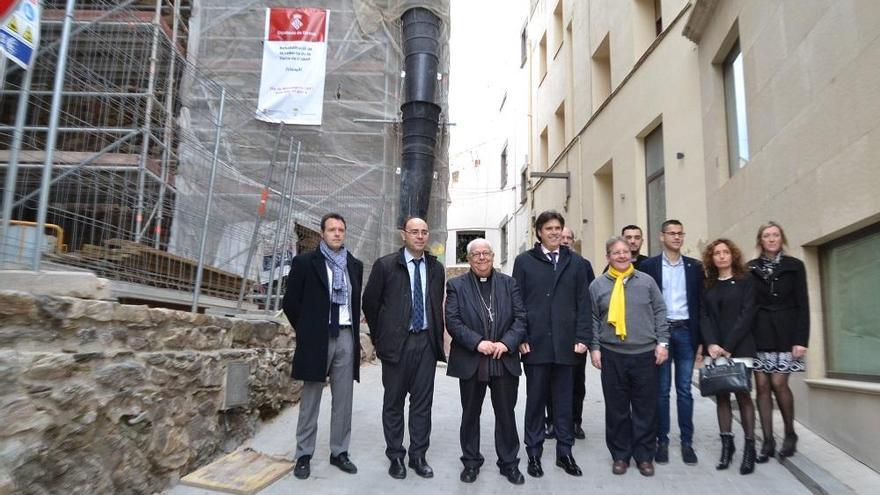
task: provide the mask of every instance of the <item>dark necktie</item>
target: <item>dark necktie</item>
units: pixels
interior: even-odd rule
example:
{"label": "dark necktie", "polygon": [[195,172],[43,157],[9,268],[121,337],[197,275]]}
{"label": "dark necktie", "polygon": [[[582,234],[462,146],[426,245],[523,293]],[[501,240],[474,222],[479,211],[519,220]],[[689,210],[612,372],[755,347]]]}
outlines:
{"label": "dark necktie", "polygon": [[549,253],[548,253],[551,259],[551,261],[554,267],[554,271],[555,271],[557,263],[557,259],[558,253],[556,252],[551,252]]}
{"label": "dark necktie", "polygon": [[414,265],[414,279],[412,295],[412,315],[411,320],[413,332],[420,332],[424,326],[424,304],[421,280],[420,267],[422,259],[413,259],[412,261]]}
{"label": "dark necktie", "polygon": [[329,334],[331,338],[338,338],[340,328],[339,319],[340,304],[335,303],[331,303],[331,312],[330,319]]}

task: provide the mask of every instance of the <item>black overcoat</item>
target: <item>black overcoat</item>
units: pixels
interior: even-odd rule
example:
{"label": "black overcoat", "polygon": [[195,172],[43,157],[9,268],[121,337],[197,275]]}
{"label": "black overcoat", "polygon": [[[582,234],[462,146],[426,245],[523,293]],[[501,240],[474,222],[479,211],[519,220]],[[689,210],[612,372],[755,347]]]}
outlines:
{"label": "black overcoat", "polygon": [[517,376],[521,374],[520,358],[518,348],[526,333],[526,314],[520,292],[513,277],[495,271],[492,276],[494,285],[493,293],[495,326],[493,335],[485,336],[483,328],[485,311],[481,306],[480,295],[472,280],[473,275],[469,272],[447,281],[445,312],[447,330],[452,338],[447,375],[462,379],[469,379],[477,372],[480,360],[483,355],[475,349],[482,340],[504,343],[509,351],[500,358],[506,370],[512,375]]}
{"label": "black overcoat", "polygon": [[523,364],[547,364],[574,365],[578,363],[574,347],[576,343],[589,344],[591,339],[592,313],[588,284],[587,265],[579,255],[564,246],[560,246],[556,270],[538,243],[534,248],[518,255],[514,263],[513,276],[521,292],[527,313],[527,334],[524,342],[528,342],[532,351],[522,356]]}
{"label": "black overcoat", "polygon": [[[401,349],[408,334],[411,320],[412,303],[410,279],[404,256],[404,247],[400,250],[378,259],[373,266],[363,294],[363,311],[377,355],[381,360],[394,363],[399,362]],[[444,330],[442,317],[445,274],[444,268],[434,256],[425,253],[427,278],[426,285],[428,311],[426,311],[432,349],[438,361],[446,361],[443,345]]]}
{"label": "black overcoat", "polygon": [[[285,315],[295,330],[296,342],[293,360],[292,378],[308,381],[325,381],[328,373],[327,359],[329,339],[329,323],[331,304],[326,259],[319,249],[295,256],[288,277],[287,290],[283,299],[283,308]],[[348,276],[351,286],[351,297],[353,349],[353,379],[359,381],[360,353],[360,331],[361,291],[363,275],[363,264],[348,252],[347,263]]]}
{"label": "black overcoat", "polygon": [[755,300],[757,312],[754,325],[755,340],[758,351],[790,352],[794,344],[807,347],[809,342],[809,307],[805,267],[802,261],[791,256],[783,255],[781,259],[779,269],[765,280],[759,268],[760,259],[753,259],[748,264],[755,283]]}

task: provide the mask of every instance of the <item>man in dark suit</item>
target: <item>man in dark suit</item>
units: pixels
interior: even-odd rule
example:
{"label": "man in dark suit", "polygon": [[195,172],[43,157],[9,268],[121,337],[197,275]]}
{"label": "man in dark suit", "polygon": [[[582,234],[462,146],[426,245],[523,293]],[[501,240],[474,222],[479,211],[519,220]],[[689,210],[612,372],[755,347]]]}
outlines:
{"label": "man in dark suit", "polygon": [[293,260],[283,301],[283,309],[296,334],[292,373],[293,378],[303,380],[297,428],[296,463],[294,473],[298,479],[307,479],[310,474],[310,461],[314,452],[320,403],[325,381],[329,375],[332,400],[330,442],[330,464],[352,475],[358,471],[348,454],[351,432],[353,381],[359,380],[360,346],[359,338],[360,298],[363,274],[363,264],[350,254],[344,246],[346,225],[342,215],[330,212],[321,219],[321,242],[317,250],[296,256]]}
{"label": "man in dark suit", "polygon": [[480,417],[487,386],[491,389],[491,400],[495,415],[495,445],[498,456],[497,465],[510,482],[517,485],[524,483],[524,478],[518,467],[519,438],[516,429],[514,409],[517,399],[519,376],[521,372],[518,347],[526,333],[526,314],[517,285],[511,277],[493,270],[494,252],[486,239],[475,239],[467,245],[467,257],[472,270],[447,282],[447,296],[445,308],[446,326],[452,339],[447,375],[460,379],[462,411],[460,438],[464,468],[460,476],[463,482],[474,483],[484,460],[480,452]]}
{"label": "man in dark suit", "polygon": [[[586,390],[585,373],[587,358],[587,353],[582,354],[576,354],[578,361],[574,368],[573,383],[574,381],[573,400],[573,409],[572,413],[574,423],[573,427],[574,437],[577,439],[586,439],[586,434],[582,427],[583,413],[583,405],[586,395]],[[547,416],[545,419],[545,438],[555,438],[555,430],[553,426],[552,397],[548,399],[547,408]],[[573,231],[569,227],[564,227],[561,236],[561,245],[573,249],[575,236]],[[587,286],[595,279],[595,277],[592,266],[589,260],[582,258],[586,264],[587,270]]]}
{"label": "man in dark suit", "polygon": [[518,255],[514,263],[513,276],[519,286],[527,312],[527,337],[520,346],[527,382],[527,398],[525,416],[525,446],[529,458],[527,472],[534,477],[544,476],[541,461],[544,438],[544,410],[549,392],[552,397],[556,435],[556,464],[572,476],[581,476],[582,472],[570,452],[574,441],[572,416],[573,368],[578,362],[576,355],[586,352],[591,330],[591,305],[588,288],[586,265],[578,254],[560,245],[564,218],[553,210],[542,212],[534,222],[539,241],[534,248]]}
{"label": "man in dark suit", "polygon": [[409,218],[404,224],[400,233],[405,246],[398,251],[385,256],[375,262],[363,295],[363,310],[377,354],[382,363],[382,378],[384,389],[382,420],[386,444],[386,454],[391,462],[389,473],[393,478],[403,479],[407,473],[402,459],[407,452],[403,447],[404,427],[403,408],[409,394],[409,465],[420,477],[433,478],[433,471],[426,461],[425,455],[429,445],[435,369],[437,361],[444,361],[442,309],[445,275],[443,267],[436,258],[425,252],[429,235],[427,222],[419,218]]}
{"label": "man in dark suit", "polygon": [[[641,254],[640,252],[643,242],[643,237],[642,230],[639,226],[630,224],[623,227],[621,231],[621,236],[626,242],[630,250],[631,256],[631,263],[635,269],[639,269],[641,263],[649,258]],[[606,265],[602,272],[605,273],[608,271],[609,265]]]}
{"label": "man in dark suit", "polygon": [[693,370],[697,357],[702,355],[698,350],[700,343],[700,307],[704,273],[701,261],[680,254],[685,234],[680,220],[669,219],[662,223],[660,237],[663,248],[662,254],[650,258],[641,263],[640,270],[650,275],[661,289],[666,307],[670,333],[669,346],[669,358],[659,367],[658,418],[657,445],[655,460],[658,464],[667,464],[670,426],[670,392],[672,380],[672,368],[674,364],[678,424],[680,431],[682,461],[689,465],[697,464],[698,460],[692,444],[694,430],[693,421],[693,400],[691,391]]}

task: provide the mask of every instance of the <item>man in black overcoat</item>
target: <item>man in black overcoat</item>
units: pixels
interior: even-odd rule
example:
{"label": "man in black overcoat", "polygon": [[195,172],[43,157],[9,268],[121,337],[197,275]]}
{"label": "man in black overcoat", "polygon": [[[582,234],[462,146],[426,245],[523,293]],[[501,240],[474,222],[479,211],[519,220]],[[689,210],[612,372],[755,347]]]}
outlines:
{"label": "man in black overcoat", "polygon": [[495,444],[500,472],[513,484],[524,484],[524,478],[518,467],[519,440],[514,413],[521,371],[518,348],[526,333],[526,314],[516,282],[511,277],[493,270],[494,252],[486,239],[475,239],[467,245],[467,256],[471,271],[448,281],[445,311],[447,330],[452,338],[447,375],[459,378],[462,408],[460,439],[464,468],[459,478],[466,483],[474,482],[484,461],[480,448],[480,417],[487,386],[491,391],[491,400],[495,415]]}
{"label": "man in black overcoat", "polygon": [[382,363],[382,378],[384,389],[382,421],[386,444],[386,456],[390,459],[389,475],[399,480],[406,477],[406,469],[403,459],[407,451],[403,446],[404,430],[404,402],[409,394],[409,466],[422,478],[433,478],[433,471],[426,461],[426,453],[429,443],[435,371],[437,361],[446,361],[443,346],[443,323],[442,312],[445,272],[439,261],[425,251],[429,236],[428,225],[422,218],[408,218],[400,232],[405,246],[395,253],[384,256],[375,262],[363,294],[363,310],[377,354]]}
{"label": "man in black overcoat", "polygon": [[591,336],[592,317],[586,264],[579,255],[561,244],[561,235],[564,224],[563,216],[552,210],[541,213],[535,220],[535,228],[539,241],[534,248],[518,255],[514,263],[513,276],[519,286],[528,315],[527,337],[520,346],[527,382],[527,398],[525,416],[525,446],[529,458],[527,472],[534,477],[544,476],[541,461],[544,437],[544,409],[549,391],[552,398],[556,436],[556,464],[572,476],[581,476],[582,472],[571,453],[574,438],[572,412],[573,370],[578,361],[576,354],[586,353]]}
{"label": "man in black overcoat", "polygon": [[359,379],[360,350],[359,329],[363,264],[344,248],[346,223],[342,215],[330,212],[321,219],[321,242],[318,249],[297,256],[293,259],[282,309],[294,329],[296,338],[292,372],[293,379],[304,380],[297,426],[297,439],[295,477],[306,480],[310,474],[310,461],[314,453],[320,403],[325,381],[329,375],[332,399],[330,437],[330,464],[352,475],[358,471],[348,454],[351,432],[353,382]]}

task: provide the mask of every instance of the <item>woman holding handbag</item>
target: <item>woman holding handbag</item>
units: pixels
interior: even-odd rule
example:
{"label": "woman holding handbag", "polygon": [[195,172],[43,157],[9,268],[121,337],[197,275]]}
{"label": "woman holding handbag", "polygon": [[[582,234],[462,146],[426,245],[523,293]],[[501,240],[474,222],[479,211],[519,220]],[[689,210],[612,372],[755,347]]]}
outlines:
{"label": "woman holding handbag", "polygon": [[783,252],[787,242],[782,226],[771,221],[759,227],[755,245],[761,253],[759,257],[750,261],[748,265],[755,285],[756,311],[754,330],[757,353],[755,364],[755,381],[758,410],[762,425],[763,443],[757,462],[762,463],[774,456],[775,450],[772,422],[772,407],[771,391],[777,402],[784,424],[784,441],[778,454],[781,458],[794,455],[798,438],[794,430],[794,404],[793,395],[788,382],[791,373],[805,371],[804,357],[806,353],[809,337],[809,309],[805,268],[802,261]]}
{"label": "woman holding handbag", "polygon": [[[739,248],[728,239],[718,239],[708,244],[703,253],[703,265],[706,271],[704,298],[702,306],[701,329],[704,353],[713,360],[725,359],[743,363],[748,368],[753,368],[756,349],[752,328],[755,312],[753,281],[746,271]],[[749,474],[754,471],[756,459],[755,436],[755,410],[749,390],[735,393],[745,437],[740,474]],[[735,449],[734,438],[732,431],[732,408],[729,392],[716,395],[717,416],[722,444],[722,451],[716,470],[728,469]]]}

